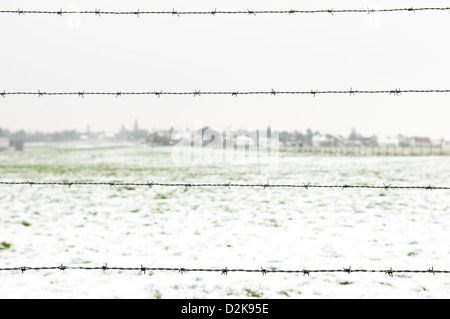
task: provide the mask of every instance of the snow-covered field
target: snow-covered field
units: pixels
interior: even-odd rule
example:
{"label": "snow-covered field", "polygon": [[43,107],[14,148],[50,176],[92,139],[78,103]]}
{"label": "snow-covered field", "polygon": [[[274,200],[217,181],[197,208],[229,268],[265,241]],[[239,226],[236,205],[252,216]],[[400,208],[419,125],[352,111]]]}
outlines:
{"label": "snow-covered field", "polygon": [[[450,269],[450,191],[330,189],[194,188],[132,188],[100,186],[79,187],[37,186],[0,186],[0,268],[27,266],[102,266],[137,267],[212,268],[341,269],[345,267],[369,269]],[[450,182],[450,161],[445,157],[298,157],[282,155],[277,171],[270,170],[266,164],[231,163],[227,164],[176,164],[172,161],[170,148],[117,147],[97,148],[90,145],[69,145],[63,148],[42,145],[22,153],[0,153],[0,181],[94,181],[218,183],[234,182],[251,183],[330,184],[419,185],[448,186]],[[234,273],[223,276],[219,273],[196,273],[158,272],[150,273],[107,271],[69,271],[0,272],[0,298],[356,298],[450,298],[450,275],[417,274],[388,276],[384,274],[315,274],[308,276],[284,274]]]}

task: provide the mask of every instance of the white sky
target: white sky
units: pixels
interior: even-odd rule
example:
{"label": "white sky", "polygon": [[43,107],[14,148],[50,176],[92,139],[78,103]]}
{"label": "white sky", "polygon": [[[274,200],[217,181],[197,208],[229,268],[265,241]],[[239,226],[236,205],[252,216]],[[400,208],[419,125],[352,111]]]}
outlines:
{"label": "white sky", "polygon": [[[220,90],[233,91],[264,90],[327,90],[428,89],[450,89],[450,43],[448,39],[450,12],[401,13],[371,14],[260,15],[188,16],[177,17],[167,16],[90,16],[0,15],[0,91],[167,91]],[[353,126],[364,134],[392,135],[400,133],[450,139],[449,115],[450,94],[405,94],[399,97],[386,95],[334,96],[217,96],[164,96],[159,99],[153,96],[123,97],[38,97],[10,96],[0,100],[0,128],[50,131],[65,129],[83,129],[117,131],[123,123],[130,129],[137,117],[142,128],[192,127],[196,121],[218,128],[230,126],[250,128],[271,126],[278,129],[318,130],[324,133],[348,134]],[[361,0],[323,1],[210,0],[118,1],[64,1],[1,0],[0,9],[47,10],[172,10],[264,10],[418,7],[449,7],[450,1],[365,1]]]}

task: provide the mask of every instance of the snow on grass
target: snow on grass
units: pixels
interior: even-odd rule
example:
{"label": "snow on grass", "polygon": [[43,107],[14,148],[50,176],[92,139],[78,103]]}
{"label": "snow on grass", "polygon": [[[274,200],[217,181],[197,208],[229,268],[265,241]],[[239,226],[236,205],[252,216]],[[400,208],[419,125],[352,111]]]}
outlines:
{"label": "snow on grass", "polygon": [[[25,186],[0,187],[0,267],[76,265],[136,267],[212,268],[289,269],[341,269],[345,267],[372,269],[429,269],[449,269],[449,193],[444,191],[401,190],[333,189],[191,188],[136,187],[45,187]],[[450,182],[450,162],[444,157],[308,157],[283,156],[277,171],[270,170],[267,164],[175,164],[171,160],[169,148],[110,147],[106,148],[73,147],[64,149],[40,145],[41,149],[29,149],[24,153],[0,153],[1,180],[34,181],[93,181],[218,183],[235,182],[252,183],[327,184],[420,185],[447,186]],[[450,296],[450,275],[413,274],[389,276],[381,274],[314,274],[310,276],[282,274],[253,274],[231,273],[223,277],[218,273],[179,273],[159,272],[149,273],[86,271],[0,272],[0,298],[308,298],[438,298]]]}

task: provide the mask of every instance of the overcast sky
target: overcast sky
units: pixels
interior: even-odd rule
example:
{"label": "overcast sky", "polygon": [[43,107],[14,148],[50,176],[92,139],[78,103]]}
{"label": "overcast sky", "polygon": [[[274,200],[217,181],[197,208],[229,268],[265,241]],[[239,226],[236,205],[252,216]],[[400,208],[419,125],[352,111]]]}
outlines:
{"label": "overcast sky", "polygon": [[[97,16],[0,15],[0,91],[171,91],[208,91],[327,90],[445,89],[450,89],[450,42],[447,37],[450,26],[450,12],[431,12],[371,14],[258,15],[188,16],[177,17],[167,16]],[[9,96],[0,100],[0,128],[49,131],[67,129],[84,130],[89,124],[92,130],[118,131],[122,124],[131,129],[136,118],[142,128],[192,127],[196,121],[218,128],[232,127],[253,128],[270,126],[274,128],[305,131],[308,127],[323,132],[347,135],[353,126],[364,135],[390,135],[399,134],[450,138],[450,94],[404,94],[400,97],[387,95],[265,96],[178,96],[139,96],[135,97],[91,96],[82,99],[76,96],[44,97]],[[328,1],[205,0],[123,1],[107,0],[59,1],[1,0],[1,10],[95,10],[213,10],[263,10],[422,7],[445,7],[450,5],[448,1],[372,1],[354,0]]]}

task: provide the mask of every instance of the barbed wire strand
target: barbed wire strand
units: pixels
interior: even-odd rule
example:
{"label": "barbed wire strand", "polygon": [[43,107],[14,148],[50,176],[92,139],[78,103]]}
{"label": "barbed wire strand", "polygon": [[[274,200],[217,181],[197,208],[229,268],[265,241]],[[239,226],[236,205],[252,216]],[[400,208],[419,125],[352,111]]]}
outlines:
{"label": "barbed wire strand", "polygon": [[408,12],[412,13],[421,12],[435,12],[450,11],[450,7],[410,7],[406,8],[387,8],[375,9],[371,8],[363,9],[324,9],[302,10],[291,9],[289,10],[237,10],[233,11],[227,10],[217,10],[217,9],[205,11],[179,11],[174,9],[163,11],[142,11],[139,9],[132,11],[103,11],[99,9],[91,10],[63,10],[61,9],[56,11],[36,10],[24,10],[20,9],[14,10],[1,10],[0,14],[14,14],[22,16],[29,14],[52,15],[59,15],[59,16],[76,14],[89,15],[94,15],[100,17],[104,15],[113,15],[117,16],[122,15],[133,15],[139,17],[143,15],[167,15],[180,17],[182,16],[197,15],[211,16],[222,15],[246,15],[250,16],[276,14],[292,15],[297,14],[362,14],[385,13],[395,13]]}
{"label": "barbed wire strand", "polygon": [[98,186],[121,187],[146,187],[150,188],[157,187],[182,187],[187,189],[190,188],[229,188],[261,188],[265,189],[284,188],[299,188],[308,190],[313,188],[324,189],[379,189],[388,191],[391,190],[405,190],[409,189],[433,191],[434,190],[450,190],[450,186],[431,186],[431,184],[426,186],[414,185],[402,185],[404,186],[388,184],[376,185],[353,185],[349,184],[329,185],[323,185],[307,183],[299,184],[270,184],[269,182],[262,184],[253,183],[253,184],[234,183],[230,182],[224,183],[160,183],[152,181],[148,181],[143,183],[135,182],[136,183],[115,181],[111,182],[103,182],[99,181],[91,182],[71,182],[67,181],[61,182],[37,182],[28,180],[26,181],[0,181],[0,186],[12,186],[27,185],[31,187],[36,186],[61,186],[70,188],[73,186]]}
{"label": "barbed wire strand", "polygon": [[65,266],[63,264],[53,267],[24,267],[10,267],[0,268],[0,272],[13,271],[19,271],[23,273],[30,271],[57,270],[63,271],[70,270],[95,271],[118,271],[120,272],[127,271],[143,273],[150,272],[177,272],[181,274],[192,272],[203,272],[220,273],[223,275],[227,275],[230,273],[260,273],[264,276],[271,273],[278,274],[303,274],[304,276],[316,273],[348,273],[346,274],[359,273],[365,274],[374,273],[383,273],[392,277],[396,274],[414,273],[417,274],[450,274],[450,270],[435,270],[433,266],[427,270],[415,270],[411,269],[407,270],[393,270],[392,267],[389,269],[352,269],[352,267],[339,269],[312,269],[290,270],[266,269],[262,267],[259,269],[228,269],[227,267],[223,268],[182,268],[160,267],[146,267],[142,265],[139,267],[112,267],[107,264],[99,267],[95,266],[90,267],[86,266]]}
{"label": "barbed wire strand", "polygon": [[372,95],[379,94],[387,94],[397,96],[404,94],[415,93],[420,94],[443,93],[450,93],[450,89],[412,89],[372,90],[356,90],[352,89],[348,90],[320,90],[298,91],[277,91],[273,89],[269,91],[206,91],[204,92],[199,90],[189,91],[171,91],[173,92],[155,91],[127,92],[123,91],[111,92],[87,92],[83,91],[71,92],[47,92],[38,90],[37,92],[27,91],[23,91],[7,92],[5,89],[2,93],[0,90],[0,96],[4,98],[8,96],[36,96],[40,97],[49,96],[78,96],[82,98],[86,96],[115,96],[116,98],[124,96],[141,95],[147,95],[159,97],[166,95],[191,96],[195,97],[209,95],[226,95],[234,97],[242,95],[269,95],[273,96],[280,95],[308,95],[312,96],[321,95],[347,95],[354,96],[358,94]]}

